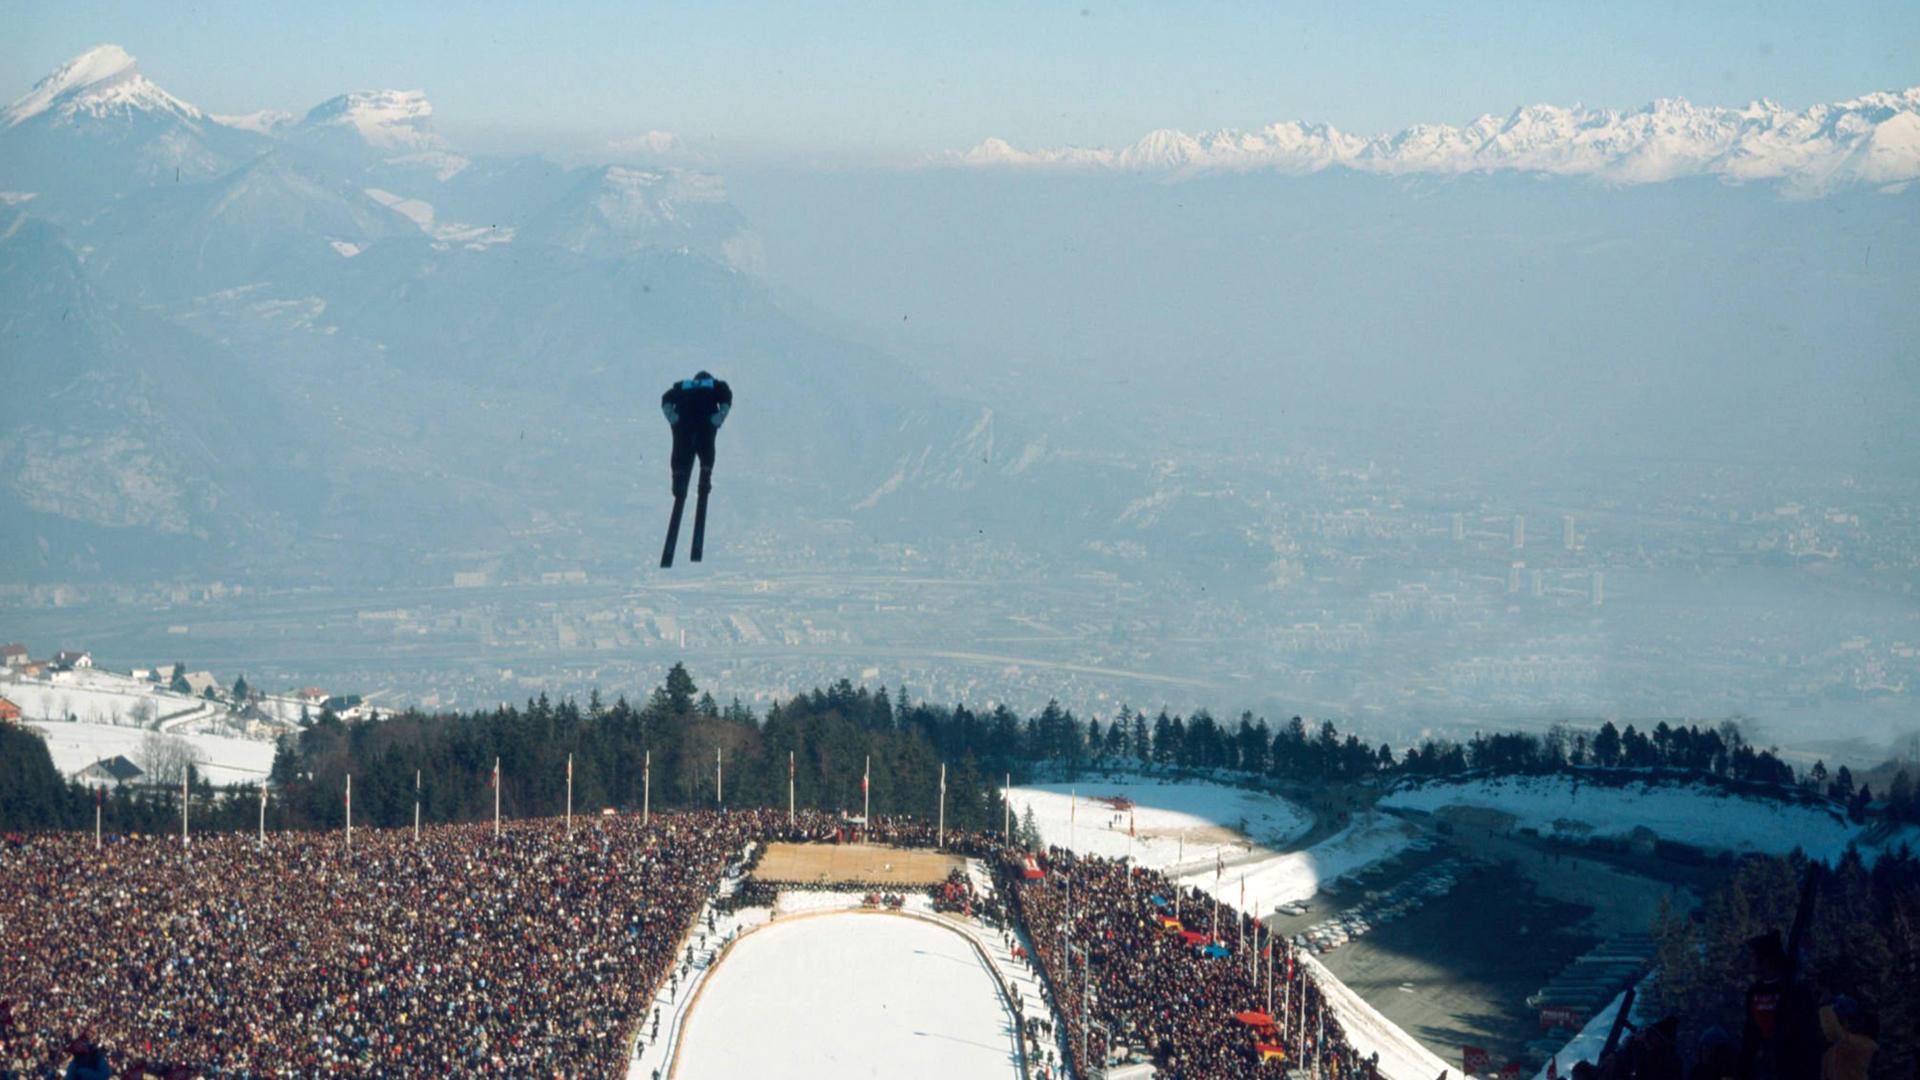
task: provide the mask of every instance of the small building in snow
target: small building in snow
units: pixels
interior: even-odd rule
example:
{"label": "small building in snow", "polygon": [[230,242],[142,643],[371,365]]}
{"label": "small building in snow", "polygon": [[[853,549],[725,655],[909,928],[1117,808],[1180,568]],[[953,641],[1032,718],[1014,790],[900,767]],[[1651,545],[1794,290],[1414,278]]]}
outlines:
{"label": "small building in snow", "polygon": [[84,651],[66,650],[59,650],[53,660],[53,665],[56,669],[67,670],[85,669],[93,667],[93,662],[90,654]]}
{"label": "small building in snow", "polygon": [[4,697],[0,697],[0,722],[19,724],[23,714],[20,706]]}
{"label": "small building in snow", "polygon": [[25,645],[17,643],[6,643],[0,646],[0,666],[11,668],[18,668],[26,666],[29,661],[29,652]]}
{"label": "small building in snow", "polygon": [[100,759],[75,774],[75,779],[83,785],[96,788],[109,788],[134,782],[144,775],[145,771],[123,756]]}

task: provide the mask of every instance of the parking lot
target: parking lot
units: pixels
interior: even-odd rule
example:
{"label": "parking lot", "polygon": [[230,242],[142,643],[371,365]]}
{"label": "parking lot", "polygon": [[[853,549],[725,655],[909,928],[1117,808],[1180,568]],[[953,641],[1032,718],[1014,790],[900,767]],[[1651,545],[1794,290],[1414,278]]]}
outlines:
{"label": "parking lot", "polygon": [[1436,842],[1426,849],[1413,849],[1396,861],[1333,887],[1339,891],[1314,897],[1303,916],[1275,915],[1268,924],[1291,939],[1317,929],[1320,938],[1311,945],[1326,966],[1383,1014],[1446,1061],[1458,1062],[1462,1044],[1486,1047],[1497,1063],[1514,1056],[1536,1066],[1558,1041],[1541,1030],[1537,1012],[1525,1000],[1580,953],[1598,942],[1590,907],[1546,896],[1532,878],[1534,867],[1484,851],[1470,852],[1450,842]]}

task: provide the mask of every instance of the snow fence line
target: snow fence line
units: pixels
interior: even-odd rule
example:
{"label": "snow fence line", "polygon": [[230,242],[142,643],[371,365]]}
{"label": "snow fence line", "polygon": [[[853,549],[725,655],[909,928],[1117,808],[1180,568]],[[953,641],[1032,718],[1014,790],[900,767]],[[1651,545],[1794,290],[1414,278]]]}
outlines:
{"label": "snow fence line", "polygon": [[744,930],[727,941],[701,974],[697,985],[683,1007],[677,1010],[669,1030],[664,1076],[670,1080],[677,1070],[682,1034],[686,1022],[697,1006],[711,976],[738,944],[754,934],[770,927],[818,917],[853,915],[875,915],[909,918],[938,926],[962,938],[972,949],[999,989],[1017,1050],[1021,1076],[1030,1079],[1030,1065],[1025,1050],[1025,1043],[1011,989],[1000,967],[987,953],[978,938],[963,925],[938,916],[907,911],[896,911],[855,906],[798,912],[784,916],[774,913],[768,921]]}

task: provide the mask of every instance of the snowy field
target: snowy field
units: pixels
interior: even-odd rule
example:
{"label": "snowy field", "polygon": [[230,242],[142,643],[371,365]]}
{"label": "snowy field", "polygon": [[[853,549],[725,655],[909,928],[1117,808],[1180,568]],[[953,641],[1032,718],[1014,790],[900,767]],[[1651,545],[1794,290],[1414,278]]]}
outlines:
{"label": "snowy field", "polygon": [[[1015,813],[1023,817],[1029,806],[1044,842],[1110,858],[1132,857],[1141,865],[1158,869],[1184,883],[1213,893],[1220,865],[1218,899],[1244,911],[1268,914],[1277,903],[1311,898],[1325,882],[1399,853],[1417,834],[1416,828],[1386,815],[1362,814],[1344,830],[1305,850],[1287,850],[1289,843],[1313,826],[1311,813],[1279,796],[1211,783],[1133,779],[1015,787],[1008,793]],[[1099,800],[1117,795],[1136,803],[1131,815]],[[1245,901],[1241,900],[1241,879],[1245,879]]]}
{"label": "snowy field", "polygon": [[[53,765],[65,776],[71,776],[100,759],[121,755],[141,765],[143,740],[155,733],[137,728],[97,724],[32,721],[27,725],[45,735]],[[215,787],[236,783],[255,783],[265,778],[270,771],[276,748],[271,742],[194,734],[178,735],[194,748],[200,773]]]}
{"label": "snowy field", "polygon": [[[1137,864],[1171,873],[1213,866],[1216,850],[1229,860],[1280,849],[1312,827],[1314,819],[1307,810],[1277,796],[1219,784],[1131,778],[1118,780],[1091,780],[1082,783],[1023,786],[1010,789],[1009,796],[1017,824],[1030,808],[1044,843],[1114,859],[1131,856]],[[1130,815],[1099,800],[1114,797],[1130,799],[1136,806]]]}
{"label": "snowy field", "polygon": [[915,918],[870,914],[826,914],[777,922],[741,938],[713,973],[689,1015],[673,1076],[678,1080],[728,1080],[735,1077],[799,1080],[918,1077],[964,1080],[1019,1076],[1019,1055],[1008,1011],[994,979],[965,939],[950,931]]}
{"label": "snowy field", "polygon": [[1379,805],[1432,812],[1450,806],[1487,808],[1514,815],[1518,826],[1535,828],[1543,835],[1623,837],[1642,825],[1662,839],[1681,842],[1708,850],[1784,854],[1798,847],[1814,858],[1836,858],[1861,831],[1836,811],[1817,806],[1793,805],[1739,796],[1705,784],[1632,783],[1621,787],[1599,786],[1566,776],[1492,778],[1460,783],[1433,783],[1391,792]]}
{"label": "snowy field", "polygon": [[70,715],[85,724],[139,726],[142,711],[148,723],[177,714],[204,711],[208,703],[188,695],[174,693],[130,676],[93,669],[82,669],[58,674],[57,681],[26,679],[0,684],[0,694],[20,706],[25,720],[65,721]]}
{"label": "snowy field", "polygon": [[[1409,824],[1384,815],[1370,812],[1356,816],[1355,822],[1326,840],[1302,850],[1283,853],[1266,852],[1261,857],[1235,865],[1229,861],[1218,877],[1217,899],[1227,905],[1264,918],[1278,903],[1311,898],[1324,883],[1403,852],[1417,833]],[[1181,882],[1211,893],[1216,892],[1216,869],[1208,865],[1182,876]]]}

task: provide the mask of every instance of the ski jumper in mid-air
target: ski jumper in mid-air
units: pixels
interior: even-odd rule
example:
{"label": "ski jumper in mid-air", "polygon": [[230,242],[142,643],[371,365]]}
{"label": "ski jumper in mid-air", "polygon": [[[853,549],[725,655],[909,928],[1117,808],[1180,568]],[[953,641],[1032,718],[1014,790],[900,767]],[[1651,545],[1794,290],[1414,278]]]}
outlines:
{"label": "ski jumper in mid-air", "polygon": [[696,563],[702,559],[707,503],[715,454],[715,435],[731,410],[732,394],[729,385],[703,370],[689,379],[676,382],[662,395],[661,408],[671,427],[673,440],[670,462],[674,501],[660,566],[671,568],[694,460],[697,456],[700,466],[695,520],[688,558]]}

